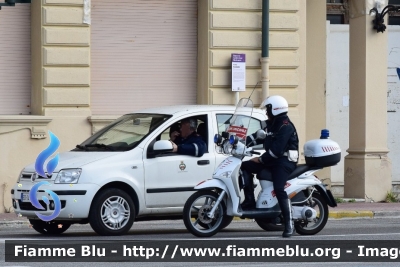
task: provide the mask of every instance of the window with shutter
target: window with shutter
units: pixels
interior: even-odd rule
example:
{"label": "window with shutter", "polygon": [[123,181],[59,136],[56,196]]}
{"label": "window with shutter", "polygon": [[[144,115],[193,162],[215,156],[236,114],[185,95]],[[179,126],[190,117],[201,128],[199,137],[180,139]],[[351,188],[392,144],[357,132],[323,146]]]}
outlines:
{"label": "window with shutter", "polygon": [[0,115],[25,115],[30,114],[31,94],[31,31],[31,20],[30,4],[23,4],[10,7],[2,7],[0,14]]}

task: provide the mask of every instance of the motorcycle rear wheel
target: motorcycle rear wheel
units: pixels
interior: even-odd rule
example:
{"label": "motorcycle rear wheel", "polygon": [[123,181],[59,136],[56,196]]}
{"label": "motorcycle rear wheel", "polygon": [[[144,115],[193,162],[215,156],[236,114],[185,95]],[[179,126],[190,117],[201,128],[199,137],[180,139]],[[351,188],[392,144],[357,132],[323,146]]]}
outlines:
{"label": "motorcycle rear wheel", "polygon": [[227,219],[223,220],[226,216],[226,208],[225,203],[221,201],[216,210],[214,214],[214,218],[209,218],[207,214],[214,206],[217,199],[219,195],[215,192],[208,190],[203,190],[195,193],[190,197],[185,204],[183,211],[183,220],[185,225],[189,232],[198,237],[209,237],[214,235],[220,231],[223,227]]}
{"label": "motorcycle rear wheel", "polygon": [[311,197],[310,201],[307,202],[309,207],[315,209],[318,215],[312,222],[304,221],[299,221],[295,222],[294,226],[297,232],[302,235],[313,235],[319,233],[325,226],[327,222],[329,214],[328,206],[324,198],[318,193],[314,192]]}

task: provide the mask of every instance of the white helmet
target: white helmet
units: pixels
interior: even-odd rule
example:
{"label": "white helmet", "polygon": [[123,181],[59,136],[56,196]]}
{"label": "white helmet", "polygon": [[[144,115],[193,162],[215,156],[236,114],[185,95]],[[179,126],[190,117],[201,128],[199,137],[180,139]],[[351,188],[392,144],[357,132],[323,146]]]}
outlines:
{"label": "white helmet", "polygon": [[273,95],[275,96],[270,96],[268,97],[261,103],[260,108],[262,109],[266,109],[268,114],[273,115],[271,116],[276,116],[283,113],[287,113],[288,111],[288,103],[284,97],[277,95]]}

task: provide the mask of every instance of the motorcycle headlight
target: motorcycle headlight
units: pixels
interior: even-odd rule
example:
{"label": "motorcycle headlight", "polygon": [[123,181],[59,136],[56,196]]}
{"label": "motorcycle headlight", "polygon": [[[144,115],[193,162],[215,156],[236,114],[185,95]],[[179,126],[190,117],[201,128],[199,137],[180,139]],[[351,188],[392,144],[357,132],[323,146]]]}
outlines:
{"label": "motorcycle headlight", "polygon": [[60,171],[57,176],[54,183],[58,183],[75,184],[77,183],[81,174],[82,169],[63,169],[65,170],[60,170]]}
{"label": "motorcycle headlight", "polygon": [[224,172],[219,175],[220,178],[229,178],[232,172],[233,171],[226,171],[228,172]]}

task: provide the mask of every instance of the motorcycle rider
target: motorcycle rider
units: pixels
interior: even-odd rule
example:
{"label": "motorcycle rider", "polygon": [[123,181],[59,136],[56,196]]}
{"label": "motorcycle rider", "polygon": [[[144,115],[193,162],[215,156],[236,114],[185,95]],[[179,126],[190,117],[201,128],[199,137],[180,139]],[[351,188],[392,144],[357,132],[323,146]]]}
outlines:
{"label": "motorcycle rider", "polygon": [[296,167],[298,159],[298,145],[299,141],[295,127],[287,115],[288,109],[288,102],[281,96],[276,95],[267,97],[262,103],[260,108],[265,109],[268,119],[264,129],[268,136],[263,140],[256,140],[256,133],[246,137],[246,144],[254,143],[252,145],[264,143],[265,152],[261,156],[242,163],[241,169],[242,173],[242,180],[245,199],[241,205],[243,210],[255,209],[256,204],[254,194],[253,174],[257,174],[262,171],[271,177],[278,202],[283,215],[285,228],[282,237],[290,237],[293,232],[293,225],[291,213],[291,205],[284,188],[289,175]]}

